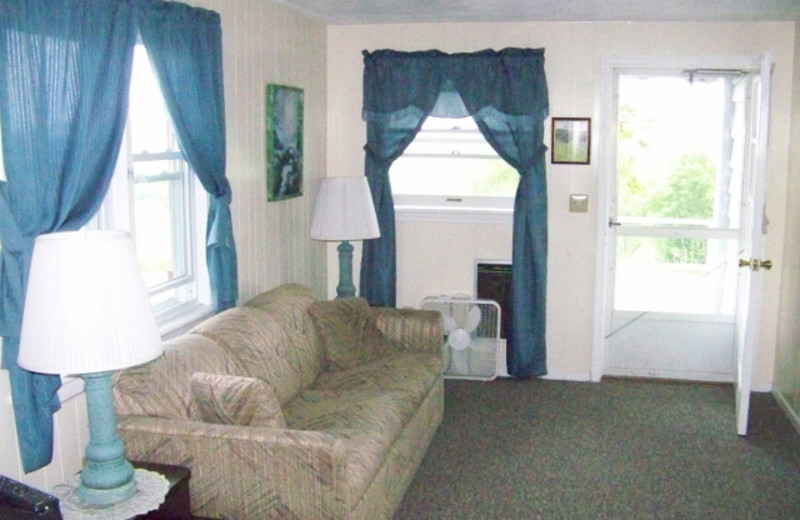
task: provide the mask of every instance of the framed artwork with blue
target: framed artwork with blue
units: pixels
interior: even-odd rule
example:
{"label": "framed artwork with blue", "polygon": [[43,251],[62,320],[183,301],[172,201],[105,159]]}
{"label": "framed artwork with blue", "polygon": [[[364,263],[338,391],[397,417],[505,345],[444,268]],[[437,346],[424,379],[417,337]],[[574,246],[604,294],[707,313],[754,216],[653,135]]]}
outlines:
{"label": "framed artwork with blue", "polygon": [[302,89],[283,85],[267,84],[266,100],[267,112],[266,118],[267,178],[267,201],[278,201],[302,196],[303,190],[303,114],[304,102]]}

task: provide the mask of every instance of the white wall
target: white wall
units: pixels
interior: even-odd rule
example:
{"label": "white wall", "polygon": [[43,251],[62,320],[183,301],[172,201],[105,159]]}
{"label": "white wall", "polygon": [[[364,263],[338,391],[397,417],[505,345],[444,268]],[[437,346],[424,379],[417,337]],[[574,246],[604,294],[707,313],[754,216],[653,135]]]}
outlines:
{"label": "white wall", "polygon": [[[800,313],[800,231],[800,204],[796,203],[800,190],[800,61],[796,60],[793,73],[794,95],[791,110],[792,128],[788,186],[786,192],[787,204],[786,229],[783,259],[780,263],[783,284],[781,288],[780,309],[776,358],[775,393],[794,422],[796,427],[800,430],[800,323],[797,318]],[[800,25],[795,35],[795,53],[800,52]]]}
{"label": "white wall", "polygon": [[[240,300],[245,301],[258,293],[285,282],[294,281],[312,286],[318,295],[325,295],[326,279],[325,246],[309,239],[310,222],[319,179],[325,175],[326,131],[326,29],[325,25],[265,0],[193,0],[191,4],[212,9],[221,14],[223,35],[223,58],[227,129],[227,174],[233,190],[232,217],[238,256]],[[266,203],[265,90],[269,82],[304,88],[305,109],[304,130],[304,196],[287,201]],[[0,371],[0,473],[26,482],[41,489],[49,489],[80,469],[84,446],[88,439],[84,396],[80,395],[64,404],[55,421],[55,454],[53,463],[39,471],[23,476],[19,459],[7,371]]]}
{"label": "white wall", "polygon": [[[325,245],[310,240],[310,225],[319,179],[325,176],[326,132],[326,25],[264,0],[196,0],[190,3],[216,10],[222,15],[226,102],[228,161],[227,170],[233,191],[232,214],[238,255],[240,300],[244,302],[264,290],[289,281],[304,283],[314,287],[318,295],[323,295],[326,282]],[[304,195],[299,198],[266,203],[265,90],[268,82],[298,87],[304,89]]]}
{"label": "white wall", "polygon": [[53,463],[46,467],[26,475],[23,474],[18,448],[15,422],[10,393],[10,384],[7,371],[0,369],[0,474],[19,480],[40,489],[47,490],[64,481],[80,469],[83,455],[83,447],[88,441],[88,428],[85,398],[82,394],[62,402],[62,409],[54,415],[54,448]]}
{"label": "white wall", "polygon": [[[545,22],[489,24],[412,24],[328,27],[328,164],[330,173],[363,171],[365,124],[360,120],[363,64],[361,51],[388,48],[399,50],[424,50],[434,48],[449,52],[509,47],[544,47],[552,116],[593,117],[592,166],[548,165],[549,212],[548,315],[547,329],[549,373],[570,378],[587,378],[591,370],[595,284],[598,189],[606,174],[599,167],[609,151],[601,133],[601,65],[604,55],[742,55],[755,58],[763,51],[772,51],[776,62],[773,93],[768,210],[770,225],[767,241],[768,258],[779,259],[782,255],[787,174],[789,114],[793,60],[794,23],[589,23]],[[425,295],[458,292],[472,293],[472,262],[475,257],[508,258],[510,254],[510,225],[458,227],[452,224],[398,223],[398,306],[417,306]],[[755,386],[768,387],[772,384],[780,282],[777,273],[766,279],[761,349]],[[590,206],[588,214],[568,213],[569,193],[589,193]]]}

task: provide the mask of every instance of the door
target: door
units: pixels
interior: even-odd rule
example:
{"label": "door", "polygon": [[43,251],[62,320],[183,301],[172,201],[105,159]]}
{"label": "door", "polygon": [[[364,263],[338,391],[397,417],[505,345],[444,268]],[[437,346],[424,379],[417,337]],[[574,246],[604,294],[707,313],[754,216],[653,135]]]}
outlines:
{"label": "door", "polygon": [[741,278],[757,284],[757,278],[738,268],[740,256],[751,243],[750,232],[757,223],[751,217],[761,196],[751,191],[757,188],[755,166],[766,163],[758,154],[765,155],[766,148],[751,139],[766,134],[757,130],[768,110],[755,110],[757,94],[769,91],[762,76],[747,69],[637,69],[616,68],[616,184],[609,209],[608,238],[610,242],[606,291],[605,352],[603,372],[610,375],[732,382],[749,393],[748,350],[737,350],[739,340],[758,330],[744,326],[750,304],[758,300],[758,293],[751,289],[749,301]]}
{"label": "door", "polygon": [[745,222],[740,261],[739,292],[737,311],[736,401],[737,433],[744,436],[747,432],[750,396],[760,328],[760,305],[763,280],[759,274],[772,268],[772,261],[763,258],[766,229],[764,219],[767,167],[767,159],[772,60],[770,55],[766,54],[761,58],[760,73],[751,79],[754,102],[751,106],[751,118],[756,124],[752,125],[748,141],[750,148],[748,158],[751,170],[755,172],[745,189],[744,208]]}

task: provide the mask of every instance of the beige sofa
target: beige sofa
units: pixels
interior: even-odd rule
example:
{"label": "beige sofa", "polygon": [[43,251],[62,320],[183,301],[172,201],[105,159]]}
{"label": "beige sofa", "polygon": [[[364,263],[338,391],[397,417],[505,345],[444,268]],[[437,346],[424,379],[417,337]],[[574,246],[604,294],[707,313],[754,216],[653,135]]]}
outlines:
{"label": "beige sofa", "polygon": [[166,342],[164,355],[153,362],[118,373],[114,389],[119,432],[126,446],[128,459],[186,465],[192,469],[190,487],[194,515],[235,519],[379,519],[392,517],[411,481],[443,416],[441,346],[443,334],[440,315],[428,311],[369,308],[361,298],[317,302],[306,287],[290,283],[262,294],[243,305],[210,318],[186,334]]}

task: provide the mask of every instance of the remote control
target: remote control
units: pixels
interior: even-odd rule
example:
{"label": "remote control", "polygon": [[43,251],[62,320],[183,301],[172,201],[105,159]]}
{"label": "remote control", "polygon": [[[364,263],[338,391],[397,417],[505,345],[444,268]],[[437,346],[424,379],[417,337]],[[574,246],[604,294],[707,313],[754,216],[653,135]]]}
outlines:
{"label": "remote control", "polygon": [[23,511],[33,513],[42,513],[52,509],[58,510],[58,499],[49,494],[26,485],[4,476],[0,474],[0,520],[8,518],[17,518],[20,516],[5,516],[8,515],[15,515],[14,511],[20,512]]}

